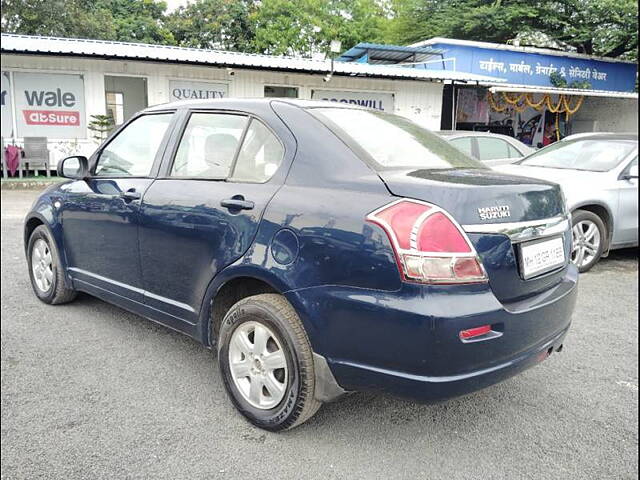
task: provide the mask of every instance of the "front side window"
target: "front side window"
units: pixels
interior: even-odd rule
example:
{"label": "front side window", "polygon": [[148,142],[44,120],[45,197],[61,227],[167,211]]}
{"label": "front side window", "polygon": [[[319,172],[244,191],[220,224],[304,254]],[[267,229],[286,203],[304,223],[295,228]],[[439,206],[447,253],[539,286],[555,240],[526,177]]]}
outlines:
{"label": "front side window", "polygon": [[173,113],[144,115],[136,119],[124,128],[100,153],[95,171],[95,176],[126,176],[143,177],[149,175],[160,145],[172,118]]}
{"label": "front side window", "polygon": [[282,145],[275,135],[263,124],[260,121],[253,119],[248,129],[241,149],[237,159],[234,171],[232,176],[235,181],[252,182],[262,183],[268,180],[276,171],[282,161],[284,153],[284,149]]}
{"label": "front side window", "polygon": [[437,169],[468,168],[487,169],[485,165],[467,155],[439,136],[405,118],[395,115],[365,110],[342,108],[314,108],[309,111],[315,115],[336,134],[365,154],[372,168],[379,170],[396,168]]}
{"label": "front side window", "polygon": [[602,172],[611,170],[621,163],[637,146],[637,142],[629,140],[581,139],[557,142],[531,155],[522,161],[521,165],[544,167],[549,168],[570,169]]}
{"label": "front side window", "polygon": [[193,113],[190,117],[186,128],[179,145],[171,171],[171,177],[181,177],[215,179],[226,179],[229,175],[242,135],[248,120],[246,116],[240,115],[213,113]]}
{"label": "front side window", "polygon": [[478,137],[477,140],[478,144],[479,158],[481,160],[492,160],[509,158],[510,156],[508,143],[502,139],[486,137]]}

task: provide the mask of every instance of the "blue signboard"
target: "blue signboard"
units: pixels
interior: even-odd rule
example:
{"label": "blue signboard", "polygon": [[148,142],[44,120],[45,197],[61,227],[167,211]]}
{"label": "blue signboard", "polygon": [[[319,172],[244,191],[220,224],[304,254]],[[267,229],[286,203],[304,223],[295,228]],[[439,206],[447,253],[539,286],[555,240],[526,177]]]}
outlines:
{"label": "blue signboard", "polygon": [[632,63],[620,62],[612,62],[593,59],[574,58],[567,56],[552,55],[442,43],[428,45],[433,48],[445,50],[444,58],[456,60],[417,65],[414,67],[438,70],[445,69],[496,77],[504,79],[510,84],[551,87],[550,76],[555,73],[563,78],[569,85],[573,82],[587,82],[595,90],[634,92],[638,65]]}

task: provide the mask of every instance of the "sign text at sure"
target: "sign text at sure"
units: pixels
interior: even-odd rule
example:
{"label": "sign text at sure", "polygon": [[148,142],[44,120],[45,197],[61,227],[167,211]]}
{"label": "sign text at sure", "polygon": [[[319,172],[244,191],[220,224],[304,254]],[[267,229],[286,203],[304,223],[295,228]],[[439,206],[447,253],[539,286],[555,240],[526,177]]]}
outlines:
{"label": "sign text at sure", "polygon": [[14,76],[16,97],[16,119],[18,136],[42,136],[58,139],[86,138],[84,91],[84,82],[82,76],[70,74],[24,73],[16,72]]}

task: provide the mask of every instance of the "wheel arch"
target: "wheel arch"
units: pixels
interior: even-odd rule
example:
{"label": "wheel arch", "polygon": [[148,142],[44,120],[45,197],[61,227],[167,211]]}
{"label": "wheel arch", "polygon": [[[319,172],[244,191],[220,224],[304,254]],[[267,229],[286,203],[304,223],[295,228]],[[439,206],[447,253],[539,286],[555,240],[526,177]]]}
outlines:
{"label": "wheel arch", "polygon": [[274,293],[282,295],[289,289],[283,281],[271,272],[254,266],[255,265],[234,265],[226,268],[212,279],[205,294],[200,311],[200,336],[203,344],[208,347],[212,347],[215,343],[221,322],[225,315],[232,306],[243,298],[264,293]]}
{"label": "wheel arch", "polygon": [[42,217],[37,214],[32,214],[25,219],[24,228],[24,233],[23,240],[25,251],[28,247],[29,240],[33,232],[38,226],[42,225],[46,225],[46,221]]}
{"label": "wheel arch", "polygon": [[292,307],[300,319],[311,344],[315,376],[315,386],[314,397],[321,402],[328,402],[333,401],[345,394],[345,390],[339,385],[327,363],[326,358],[315,351],[312,333],[302,306],[297,300],[297,296],[286,295],[290,290],[280,279],[267,270],[245,265],[244,267],[231,267],[223,271],[220,276],[213,279],[207,291],[201,312],[200,323],[202,344],[213,349],[218,338],[220,326],[226,314],[233,305],[244,298],[264,293],[274,293],[282,296]]}
{"label": "wheel arch", "polygon": [[60,263],[64,273],[63,278],[67,288],[72,288],[72,282],[68,274],[67,267],[67,261],[62,239],[61,225],[56,221],[50,209],[39,209],[29,213],[25,219],[23,230],[24,235],[23,239],[24,245],[25,255],[28,259],[28,251],[29,240],[34,230],[40,226],[44,226],[48,231],[58,253]]}

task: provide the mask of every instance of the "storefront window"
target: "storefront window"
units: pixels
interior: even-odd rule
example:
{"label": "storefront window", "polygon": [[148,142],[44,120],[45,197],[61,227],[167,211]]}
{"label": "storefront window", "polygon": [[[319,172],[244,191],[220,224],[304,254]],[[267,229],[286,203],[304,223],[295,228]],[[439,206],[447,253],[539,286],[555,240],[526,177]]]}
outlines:
{"label": "storefront window", "polygon": [[124,97],[123,93],[117,92],[106,92],[106,101],[107,113],[113,118],[115,125],[121,125],[124,121]]}
{"label": "storefront window", "polygon": [[298,87],[274,86],[264,86],[264,97],[277,98],[298,98]]}
{"label": "storefront window", "polygon": [[115,125],[119,125],[126,122],[138,112],[144,109],[148,106],[147,97],[147,79],[140,77],[131,77],[116,75],[104,75],[105,102],[107,111],[113,118]]}

